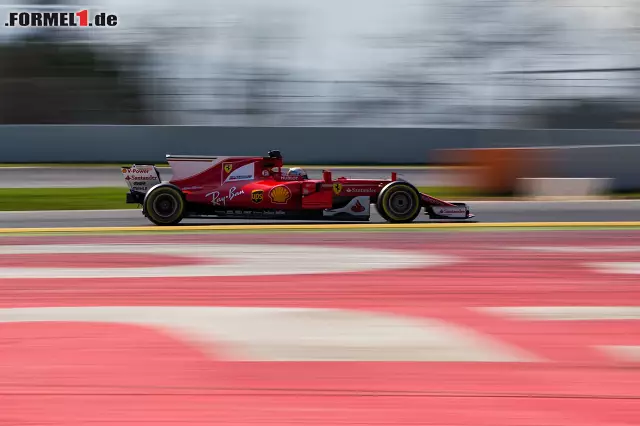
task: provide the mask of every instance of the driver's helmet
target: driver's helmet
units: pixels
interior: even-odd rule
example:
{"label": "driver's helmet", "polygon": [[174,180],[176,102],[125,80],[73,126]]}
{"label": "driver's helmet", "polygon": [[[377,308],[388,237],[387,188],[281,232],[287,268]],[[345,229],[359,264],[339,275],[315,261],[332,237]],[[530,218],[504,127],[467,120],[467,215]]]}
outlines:
{"label": "driver's helmet", "polygon": [[307,180],[308,176],[304,169],[295,167],[296,168],[290,168],[288,171],[287,176],[296,177],[302,177]]}

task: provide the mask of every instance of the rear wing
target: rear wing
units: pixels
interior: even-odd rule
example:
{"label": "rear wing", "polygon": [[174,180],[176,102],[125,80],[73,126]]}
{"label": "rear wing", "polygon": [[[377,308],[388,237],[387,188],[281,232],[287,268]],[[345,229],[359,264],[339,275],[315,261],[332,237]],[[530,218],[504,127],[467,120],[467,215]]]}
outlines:
{"label": "rear wing", "polygon": [[123,176],[129,188],[130,192],[135,193],[133,192],[144,194],[150,189],[161,182],[161,177],[157,168],[153,165],[133,165],[129,167],[123,166],[121,169]]}

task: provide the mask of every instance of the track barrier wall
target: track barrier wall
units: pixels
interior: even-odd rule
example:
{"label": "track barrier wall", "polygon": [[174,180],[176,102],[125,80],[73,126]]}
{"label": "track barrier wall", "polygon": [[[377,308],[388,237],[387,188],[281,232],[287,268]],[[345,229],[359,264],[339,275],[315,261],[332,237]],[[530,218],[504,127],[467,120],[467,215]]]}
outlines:
{"label": "track barrier wall", "polygon": [[611,179],[611,189],[616,192],[635,191],[640,190],[640,145],[631,145],[545,147],[521,148],[440,150],[431,154],[443,164],[467,165],[474,168],[474,187],[488,194],[511,194],[517,192],[519,178],[570,178]]}
{"label": "track barrier wall", "polygon": [[[311,164],[377,165],[382,164],[446,164],[462,162],[454,156],[465,157],[464,163],[479,166],[484,171],[478,175],[478,184],[494,192],[512,189],[518,177],[550,177],[613,178],[615,190],[631,190],[640,188],[640,130],[569,130],[402,128],[263,127],[148,126],[5,125],[0,127],[1,163],[80,162],[162,163],[166,154],[205,155],[261,155],[271,149],[280,149],[288,163]],[[517,150],[501,148],[527,148]]]}
{"label": "track barrier wall", "polygon": [[342,128],[320,127],[254,127],[250,128],[193,126],[108,126],[42,125],[30,126],[0,125],[0,140],[2,144],[1,162],[163,162],[166,154],[233,155],[255,155],[271,149],[280,149],[287,160],[297,163],[316,164],[422,164],[436,160],[432,155],[433,150],[463,148],[539,147],[544,146],[640,144],[640,131],[580,130],[449,129],[445,128]]}

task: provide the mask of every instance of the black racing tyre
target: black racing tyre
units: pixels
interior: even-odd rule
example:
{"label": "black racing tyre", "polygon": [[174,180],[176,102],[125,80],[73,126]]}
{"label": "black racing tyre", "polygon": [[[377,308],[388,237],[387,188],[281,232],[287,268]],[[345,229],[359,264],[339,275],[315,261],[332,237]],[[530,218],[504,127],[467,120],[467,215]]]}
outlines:
{"label": "black racing tyre", "polygon": [[421,209],[420,193],[414,186],[406,182],[400,181],[395,181],[388,184],[383,188],[378,197],[376,203],[376,208],[379,213],[387,222],[396,223],[406,223],[414,221],[420,213]]}
{"label": "black racing tyre", "polygon": [[176,225],[184,218],[185,200],[181,192],[175,187],[161,184],[149,190],[145,197],[143,204],[143,211],[150,221],[157,225],[165,226]]}

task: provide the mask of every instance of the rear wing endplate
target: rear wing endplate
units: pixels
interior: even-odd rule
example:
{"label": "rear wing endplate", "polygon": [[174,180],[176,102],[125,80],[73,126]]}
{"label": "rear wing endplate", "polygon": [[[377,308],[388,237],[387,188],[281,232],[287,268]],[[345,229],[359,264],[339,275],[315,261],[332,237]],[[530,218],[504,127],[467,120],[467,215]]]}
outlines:
{"label": "rear wing endplate", "polygon": [[123,166],[121,169],[123,176],[131,192],[145,193],[154,186],[162,182],[159,171],[154,165],[133,165],[129,167]]}

